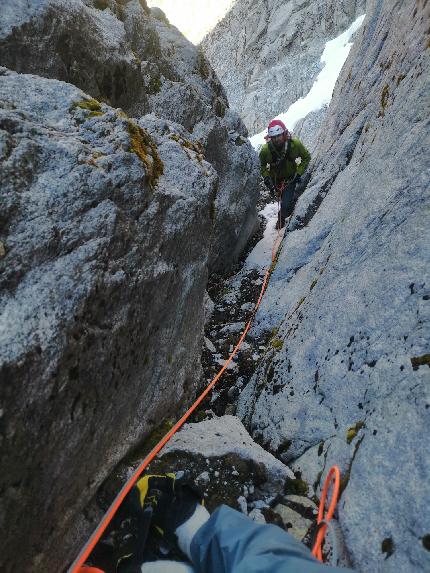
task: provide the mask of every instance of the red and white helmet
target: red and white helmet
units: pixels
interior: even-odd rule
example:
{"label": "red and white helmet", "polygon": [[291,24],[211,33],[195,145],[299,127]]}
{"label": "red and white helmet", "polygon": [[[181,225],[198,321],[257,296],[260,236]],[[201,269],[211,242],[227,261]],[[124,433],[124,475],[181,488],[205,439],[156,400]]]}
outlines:
{"label": "red and white helmet", "polygon": [[288,137],[289,133],[285,125],[281,120],[277,120],[275,119],[270,122],[268,126],[268,132],[265,138],[267,140],[277,136],[285,134],[286,137]]}

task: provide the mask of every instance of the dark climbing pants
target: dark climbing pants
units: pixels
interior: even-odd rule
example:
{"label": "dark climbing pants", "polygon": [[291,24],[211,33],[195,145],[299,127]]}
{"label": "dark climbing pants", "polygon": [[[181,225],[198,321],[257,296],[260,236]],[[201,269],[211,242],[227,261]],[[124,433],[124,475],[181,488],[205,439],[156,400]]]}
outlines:
{"label": "dark climbing pants", "polygon": [[292,214],[294,208],[295,202],[295,191],[296,183],[291,181],[285,188],[282,194],[281,201],[281,220],[283,221]]}

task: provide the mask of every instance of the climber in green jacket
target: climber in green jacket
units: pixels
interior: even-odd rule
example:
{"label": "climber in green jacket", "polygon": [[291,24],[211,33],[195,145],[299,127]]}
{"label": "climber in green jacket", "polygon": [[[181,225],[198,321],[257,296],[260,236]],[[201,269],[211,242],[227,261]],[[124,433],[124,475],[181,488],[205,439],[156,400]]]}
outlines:
{"label": "climber in green jacket", "polygon": [[283,122],[279,120],[272,120],[269,124],[266,139],[268,143],[264,144],[260,151],[261,174],[268,189],[273,193],[277,190],[281,198],[281,207],[276,228],[282,228],[285,224],[285,219],[291,215],[294,207],[296,187],[300,180],[301,176],[305,171],[311,159],[310,153],[298,139],[292,138]]}

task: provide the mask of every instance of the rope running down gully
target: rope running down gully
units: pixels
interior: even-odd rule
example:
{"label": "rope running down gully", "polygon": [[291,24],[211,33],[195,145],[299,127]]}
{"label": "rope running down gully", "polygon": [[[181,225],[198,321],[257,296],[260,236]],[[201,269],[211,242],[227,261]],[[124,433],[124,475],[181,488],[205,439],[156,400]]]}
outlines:
{"label": "rope running down gully", "polygon": [[[278,229],[272,250],[272,265],[266,270],[259,296],[251,315],[240,338],[226,362],[206,388],[193,404],[144,459],[121,489],[98,525],[68,570],[68,573],[81,573],[85,570],[83,566],[86,560],[93,550],[108,526],[127,495],[138,480],[140,476],[150,463],[202,402],[218,381],[239,350],[252,324],[253,320],[260,305],[272,271],[273,264],[276,260],[278,249],[285,230]],[[318,532],[316,541],[312,553],[322,562],[321,546],[327,529],[326,523],[330,520],[337,502],[337,496],[339,488],[335,489],[328,513],[324,521],[322,517],[327,490],[325,489],[321,498],[320,511],[318,518],[318,523],[323,522]],[[278,198],[278,227],[280,227],[280,202]],[[324,487],[328,486],[332,473],[333,467],[329,473]],[[287,319],[291,317],[299,307],[297,305],[288,316]]]}

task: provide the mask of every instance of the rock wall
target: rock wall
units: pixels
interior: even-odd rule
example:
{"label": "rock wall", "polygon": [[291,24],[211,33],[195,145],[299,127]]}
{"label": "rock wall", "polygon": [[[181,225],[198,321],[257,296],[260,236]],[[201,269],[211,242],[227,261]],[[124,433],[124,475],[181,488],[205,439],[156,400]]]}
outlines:
{"label": "rock wall", "polygon": [[242,122],[236,114],[230,111],[223,88],[201,51],[183,37],[168,21],[160,10],[150,11],[144,0],[34,0],[17,5],[14,0],[4,0],[0,22],[0,64],[19,72],[30,73],[66,81],[114,107],[120,107],[133,118],[149,113],[179,123],[200,140],[206,158],[217,170],[219,177],[219,187],[213,211],[215,226],[209,267],[215,271],[227,271],[236,261],[257,224],[255,205],[258,194],[258,171],[255,153],[246,138],[247,132]]}
{"label": "rock wall", "polygon": [[226,271],[234,264],[256,223],[258,165],[240,118],[230,111],[221,85],[201,53],[156,11],[152,14],[144,0],[36,0],[15,2],[4,0],[0,15],[0,67],[0,101],[0,180],[4,202],[0,220],[0,340],[1,456],[3,472],[0,481],[0,519],[4,532],[0,568],[5,571],[63,571],[98,521],[88,508],[102,481],[123,456],[142,441],[165,416],[175,417],[194,392],[200,376],[200,357],[203,326],[203,301],[209,270]]}
{"label": "rock wall", "polygon": [[321,127],[323,123],[327,112],[328,106],[323,106],[320,110],[309,113],[306,117],[298,121],[294,128],[294,136],[299,138],[310,152],[312,156],[315,151]]}
{"label": "rock wall", "polygon": [[362,572],[426,571],[430,570],[430,517],[423,509],[429,506],[430,461],[426,437],[430,429],[430,349],[428,336],[430,323],[430,241],[429,144],[430,75],[428,26],[430,11],[429,3],[374,0],[368,2],[366,19],[338,81],[311,166],[308,187],[300,199],[282,245],[279,258],[252,334],[271,331],[277,342],[267,352],[242,395],[238,410],[252,435],[300,474],[318,492],[330,465],[339,464],[342,474],[342,496],[338,507],[339,517],[354,568]]}
{"label": "rock wall", "polygon": [[317,2],[310,0],[238,0],[223,20],[203,39],[202,46],[204,52],[223,84],[232,107],[239,112],[252,135],[264,129],[271,118],[288,109],[291,104],[309,91],[321,68],[320,58],[326,42],[344,31],[357,17],[365,12],[365,0],[326,0]]}
{"label": "rock wall", "polygon": [[92,100],[77,88],[62,82],[2,70],[0,78],[0,181],[4,200],[0,227],[1,349],[1,516],[4,534],[0,562],[2,571],[60,571],[78,548],[89,531],[81,513],[110,469],[167,414],[174,415],[181,403],[191,396],[198,379],[203,318],[203,300],[210,247],[211,205],[216,192],[217,176],[210,164],[203,160],[196,145],[186,139],[186,131],[173,123],[138,125],[123,113]]}

